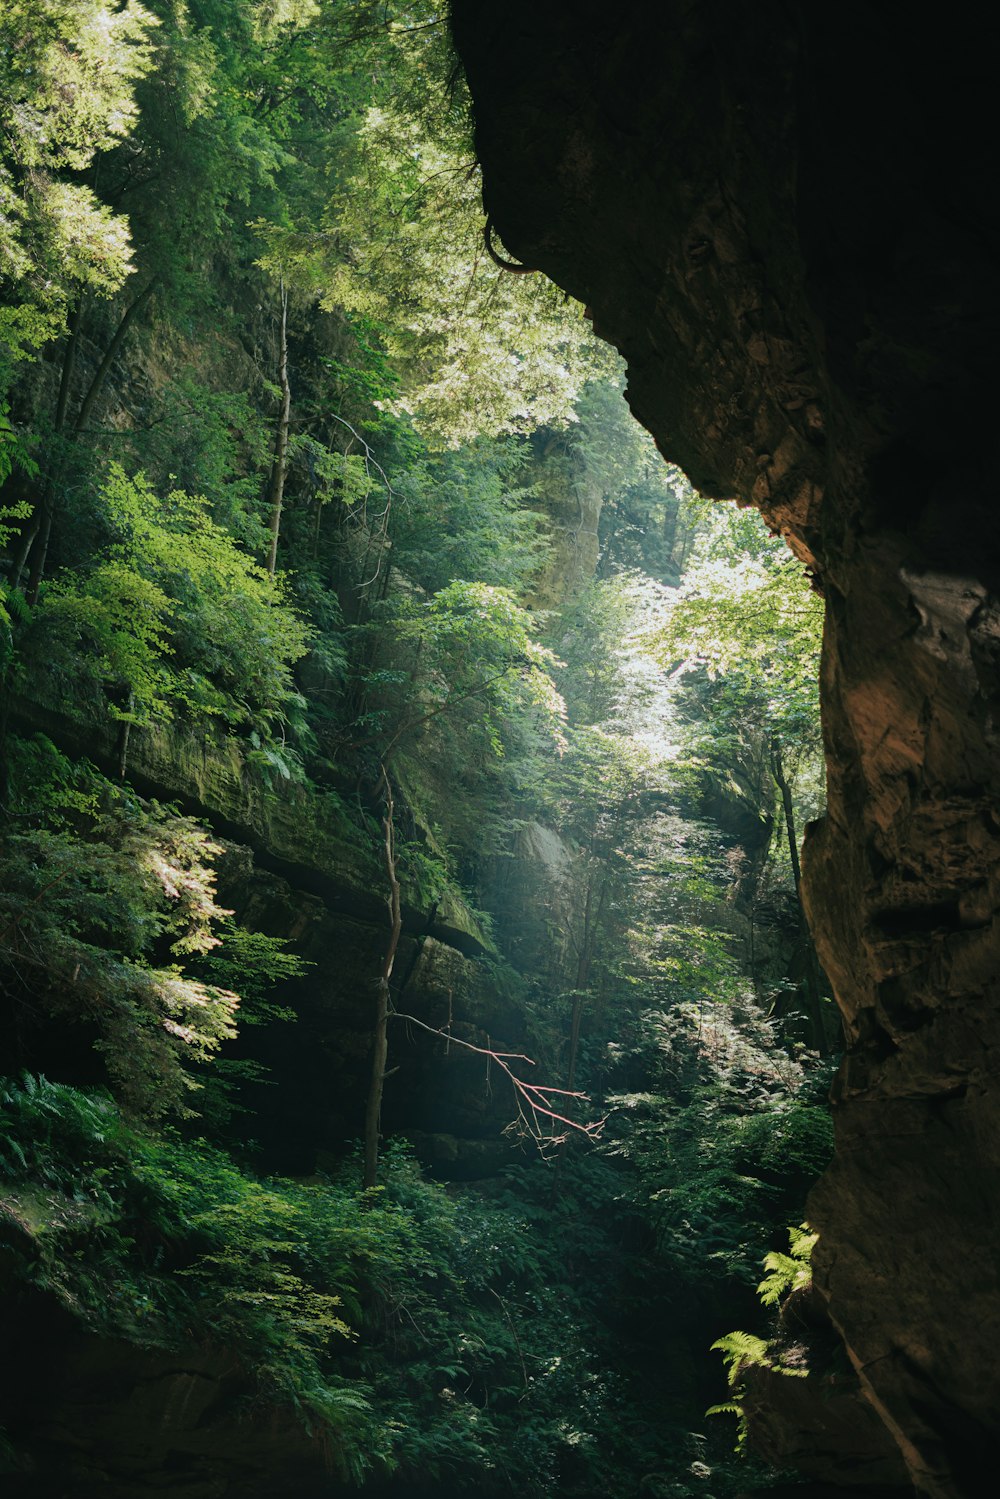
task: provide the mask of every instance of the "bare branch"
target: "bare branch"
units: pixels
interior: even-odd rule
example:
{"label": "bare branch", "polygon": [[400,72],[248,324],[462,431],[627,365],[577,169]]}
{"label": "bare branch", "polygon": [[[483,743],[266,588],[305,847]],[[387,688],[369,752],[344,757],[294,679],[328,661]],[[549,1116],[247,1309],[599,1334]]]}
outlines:
{"label": "bare branch", "polygon": [[[572,1131],[591,1139],[598,1139],[607,1119],[581,1124],[549,1106],[558,1098],[588,1102],[590,1097],[583,1092],[531,1083],[519,1077],[510,1065],[510,1061],[520,1061],[533,1066],[533,1060],[525,1055],[500,1052],[492,1048],[479,1046],[455,1036],[451,1031],[431,1026],[411,1015],[392,1010],[392,1015],[448,1042],[487,1058],[490,1063],[496,1063],[506,1075],[514,1088],[518,1114],[526,1130],[542,1149],[562,1145]],[[558,1135],[543,1124],[542,1120],[549,1120],[564,1128]]]}

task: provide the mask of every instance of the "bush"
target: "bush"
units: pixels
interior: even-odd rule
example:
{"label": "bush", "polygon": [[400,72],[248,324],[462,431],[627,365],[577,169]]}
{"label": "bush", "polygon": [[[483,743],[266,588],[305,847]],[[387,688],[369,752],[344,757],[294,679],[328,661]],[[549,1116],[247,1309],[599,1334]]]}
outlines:
{"label": "bush", "polygon": [[134,724],[168,720],[180,714],[219,718],[232,727],[270,733],[298,700],[290,668],[307,650],[306,627],[287,601],[282,579],[269,576],[209,514],[204,499],[175,490],[160,498],[142,474],[130,478],[119,465],[111,466],[101,494],[101,517],[106,539],[89,561],[60,575],[42,593],[25,646],[27,665],[42,663],[59,674],[64,692],[73,697],[81,669],[104,688],[112,717]]}

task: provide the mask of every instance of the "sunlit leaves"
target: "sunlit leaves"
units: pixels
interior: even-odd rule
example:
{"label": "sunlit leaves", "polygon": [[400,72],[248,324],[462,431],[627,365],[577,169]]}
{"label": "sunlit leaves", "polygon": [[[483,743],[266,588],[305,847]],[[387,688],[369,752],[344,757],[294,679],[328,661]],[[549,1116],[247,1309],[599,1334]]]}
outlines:
{"label": "sunlit leaves", "polygon": [[151,68],[155,17],[136,0],[119,5],[99,0],[7,0],[5,30],[11,43],[10,74],[21,85],[13,113],[19,129],[19,166],[83,170],[99,152],[122,140],[133,127],[137,111],[132,85]]}
{"label": "sunlit leaves", "polygon": [[192,1081],[186,1069],[191,1062],[206,1062],[234,1033],[238,997],[233,991],[203,982],[184,969],[185,961],[216,946],[215,926],[229,914],[217,905],[213,861],[221,851],[198,823],[156,806],[144,807],[90,773],[96,804],[87,811],[79,795],[70,795],[70,824],[58,816],[46,816],[48,825],[10,833],[4,845],[4,892],[0,902],[0,966],[9,985],[31,985],[41,1012],[67,1025],[90,1026],[118,1096],[134,1114],[154,1116],[168,1110],[185,1110]]}
{"label": "sunlit leaves", "polygon": [[764,1306],[777,1306],[786,1295],[809,1286],[812,1282],[811,1256],[820,1234],[811,1230],[808,1224],[789,1227],[789,1254],[776,1251],[769,1252],[763,1261],[763,1267],[767,1273],[758,1286],[758,1294]]}
{"label": "sunlit leaves", "polygon": [[358,93],[351,134],[339,142],[335,193],[322,210],[302,196],[290,202],[284,221],[259,219],[255,226],[265,245],[262,264],[279,271],[330,309],[343,309],[373,325],[400,378],[400,390],[383,398],[384,409],[410,417],[429,440],[447,445],[574,420],[574,404],[589,373],[610,371],[616,358],[595,338],[581,310],[541,276],[517,276],[502,272],[486,253],[480,179],[472,148],[467,99],[454,69],[442,17],[410,7],[393,19],[383,12],[350,32],[339,58],[368,78],[367,98]]}
{"label": "sunlit leaves", "polygon": [[139,723],[170,716],[170,677],[165,658],[169,650],[168,620],[173,608],[167,594],[152,580],[122,560],[110,559],[95,566],[85,578],[68,574],[56,580],[47,592],[35,619],[40,629],[68,642],[79,642],[83,647],[85,668],[113,688],[124,689],[122,705],[110,702],[112,716]]}
{"label": "sunlit leaves", "polygon": [[[492,756],[503,757],[505,725],[532,711],[557,745],[561,743],[565,706],[551,675],[559,659],[534,638],[532,617],[506,589],[486,584],[455,580],[424,602],[411,597],[401,601],[392,626],[400,643],[406,643],[421,666],[417,700],[396,734],[397,738],[424,720],[461,710],[461,721],[488,745]],[[426,706],[420,712],[420,698]]]}
{"label": "sunlit leaves", "polygon": [[779,541],[769,539],[756,513],[716,506],[703,530],[675,601],[649,633],[650,645],[668,671],[687,721],[686,746],[691,765],[708,767],[711,776],[731,775],[735,766],[752,781],[771,786],[773,757],[791,788],[799,817],[816,816],[823,803],[818,684],[823,607],[803,576],[801,566]]}
{"label": "sunlit leaves", "polygon": [[752,712],[762,715],[762,726],[784,736],[791,733],[815,734],[818,723],[818,676],[822,621],[822,603],[810,592],[799,563],[780,542],[768,542],[756,515],[746,538],[747,525],[729,526],[727,516],[710,527],[684,577],[675,602],[653,642],[662,661],[683,672],[703,667],[711,677],[724,679],[735,694],[743,693]]}
{"label": "sunlit leaves", "polygon": [[461,137],[441,144],[428,140],[420,122],[385,106],[371,111],[359,137],[358,164],[333,222],[345,255],[331,270],[327,299],[373,318],[383,327],[387,346],[404,373],[404,388],[395,406],[412,414],[419,427],[450,445],[575,419],[574,404],[588,375],[612,360],[598,344],[581,311],[541,276],[514,276],[499,270],[484,252],[480,175]]}
{"label": "sunlit leaves", "polygon": [[0,321],[0,335],[10,360],[16,360],[58,333],[67,302],[84,286],[106,296],[119,288],[131,269],[127,220],[100,203],[91,186],[60,175],[87,170],[96,156],[123,140],[134,127],[137,111],[134,88],[151,66],[155,17],[135,0],[119,6],[95,0],[8,0],[0,19],[0,279],[19,284],[14,316]]}
{"label": "sunlit leaves", "polygon": [[178,490],[160,498],[142,476],[131,479],[120,468],[112,467],[103,492],[104,514],[110,533],[107,543],[88,568],[62,573],[42,596],[35,620],[37,632],[79,653],[78,663],[112,691],[111,712],[136,724],[184,713],[223,716],[230,725],[254,725],[265,732],[279,720],[295,693],[289,668],[307,649],[304,625],[285,600],[283,580],[270,577],[208,514],[203,500]]}

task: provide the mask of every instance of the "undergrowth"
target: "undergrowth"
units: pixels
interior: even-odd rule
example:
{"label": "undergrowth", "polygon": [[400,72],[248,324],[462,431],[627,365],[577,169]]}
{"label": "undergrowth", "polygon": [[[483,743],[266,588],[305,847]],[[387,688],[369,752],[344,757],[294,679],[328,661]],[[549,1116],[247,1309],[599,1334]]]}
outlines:
{"label": "undergrowth", "polygon": [[305,1182],[253,1178],[212,1145],[129,1124],[109,1096],[29,1076],[0,1084],[0,1201],[20,1285],[53,1296],[90,1330],[144,1347],[216,1346],[233,1355],[246,1378],[246,1416],[258,1408],[289,1407],[333,1456],[342,1478],[357,1485],[370,1473],[395,1471],[401,1481],[445,1484],[451,1492],[587,1495],[594,1493],[693,1495],[689,1434],[656,1422],[638,1363],[634,1380],[613,1351],[615,1283],[622,1273],[622,1250],[611,1230],[617,1171],[597,1158],[566,1161],[557,1200],[545,1167],[486,1198],[468,1192],[457,1198],[424,1180],[405,1151],[388,1151],[385,1186],[363,1193],[351,1162],[338,1178]]}

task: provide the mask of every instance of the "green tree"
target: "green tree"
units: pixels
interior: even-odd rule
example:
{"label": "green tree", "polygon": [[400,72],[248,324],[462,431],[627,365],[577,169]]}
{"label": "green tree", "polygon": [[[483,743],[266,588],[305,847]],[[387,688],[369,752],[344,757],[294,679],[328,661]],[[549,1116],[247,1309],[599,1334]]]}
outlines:
{"label": "green tree", "polygon": [[570,876],[568,929],[570,1014],[567,1047],[566,1088],[572,1090],[576,1087],[583,1021],[587,1007],[594,1004],[596,990],[621,957],[623,911],[639,899],[636,839],[648,848],[655,838],[658,804],[665,796],[663,774],[646,749],[629,737],[592,726],[569,731],[567,751],[545,777],[539,792],[543,808],[559,832],[571,841],[576,855]]}
{"label": "green tree", "polygon": [[400,376],[400,391],[382,398],[385,408],[411,417],[430,440],[454,447],[480,436],[527,431],[549,423],[575,421],[574,402],[591,374],[613,370],[617,359],[594,336],[582,312],[542,276],[512,275],[496,263],[481,206],[481,188],[471,140],[468,98],[456,70],[443,14],[431,3],[379,8],[374,24],[355,24],[346,53],[357,71],[365,70],[372,83],[339,166],[336,194],[318,217],[315,202],[301,203],[288,221],[257,224],[267,245],[263,264],[296,280],[331,309],[343,309],[375,330]]}
{"label": "green tree", "polygon": [[128,221],[99,200],[92,185],[79,180],[99,155],[132,132],[136,118],[135,86],[152,65],[153,14],[134,0],[118,7],[98,0],[7,0],[0,20],[0,210],[5,225],[0,251],[0,283],[6,304],[0,312],[0,390],[16,363],[61,333],[68,308],[84,289],[108,297],[119,289],[132,268]]}
{"label": "green tree", "polygon": [[460,746],[463,758],[471,753],[495,759],[503,758],[505,729],[527,713],[536,718],[557,741],[561,741],[564,705],[550,674],[558,658],[531,636],[531,616],[504,590],[484,584],[454,581],[423,602],[405,594],[396,602],[391,617],[397,652],[402,646],[410,660],[406,692],[398,695],[377,736],[383,861],[388,885],[390,932],[378,980],[373,1035],[372,1068],[366,1107],[364,1186],[377,1184],[380,1118],[386,1068],[391,979],[402,929],[401,902],[392,775],[394,757],[419,734],[445,723],[448,738]]}
{"label": "green tree", "polygon": [[23,642],[24,664],[46,661],[46,670],[63,672],[63,692],[78,700],[80,668],[105,688],[108,712],[124,727],[168,719],[179,713],[222,720],[227,727],[268,737],[280,727],[297,695],[290,667],[307,649],[304,624],[286,601],[283,583],[253,561],[207,513],[203,500],[176,490],[161,499],[141,474],[133,479],[113,465],[102,492],[101,516],[107,539],[84,568],[64,571],[44,592]]}
{"label": "green tree", "polygon": [[[217,946],[216,926],[228,913],[217,906],[213,862],[221,850],[199,823],[114,789],[91,771],[65,777],[41,815],[22,812],[25,791],[36,808],[47,788],[36,779],[21,788],[1,850],[5,891],[0,902],[0,972],[5,989],[19,995],[27,1029],[46,1020],[91,1032],[117,1096],[133,1115],[154,1118],[168,1111],[187,1112],[190,1091],[198,1085],[189,1068],[212,1057],[235,1034],[236,992],[199,981],[188,970],[189,961]],[[21,763],[19,770],[44,768],[36,754]],[[48,746],[56,769],[66,763]]]}
{"label": "green tree", "polygon": [[[803,816],[817,816],[823,802],[822,757],[818,693],[822,606],[801,575],[801,566],[780,542],[768,540],[756,515],[727,513],[713,516],[699,541],[675,599],[650,637],[657,654],[677,682],[688,686],[689,748],[694,759],[719,769],[748,758],[770,779],[778,798],[792,887],[800,903],[799,831]],[[823,980],[809,942],[804,987],[812,1041],[825,1049],[834,1041],[831,1011],[822,994]]]}

